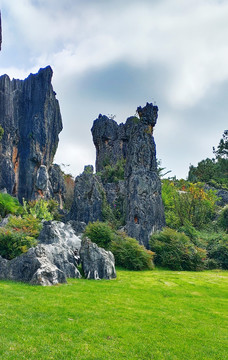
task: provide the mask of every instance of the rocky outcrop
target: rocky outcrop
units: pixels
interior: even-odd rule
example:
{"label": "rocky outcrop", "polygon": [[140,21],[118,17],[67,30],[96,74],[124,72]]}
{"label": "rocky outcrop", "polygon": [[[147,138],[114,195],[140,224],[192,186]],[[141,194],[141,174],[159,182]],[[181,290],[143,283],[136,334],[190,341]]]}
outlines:
{"label": "rocky outcrop", "polygon": [[224,206],[228,204],[228,191],[223,189],[219,189],[218,191],[217,189],[216,195],[218,196],[219,200],[218,199],[217,203],[219,206]]}
{"label": "rocky outcrop", "polygon": [[87,239],[83,240],[81,245],[81,239],[75,233],[70,223],[65,224],[61,222],[53,221],[43,222],[43,228],[38,239],[39,242],[37,246],[29,249],[27,253],[21,255],[11,260],[6,260],[0,256],[0,279],[5,279],[17,281],[27,282],[34,285],[54,285],[60,283],[66,283],[68,278],[82,278],[78,268],[80,261],[82,261],[83,270],[88,279],[110,279],[116,277],[113,254],[100,248]]}
{"label": "rocky outcrop", "polygon": [[83,238],[80,253],[80,257],[84,274],[87,279],[93,279],[97,280],[102,279],[111,279],[116,278],[115,263],[114,257],[112,253],[103,249],[99,247],[94,243],[93,243],[87,238]]}
{"label": "rocky outcrop", "polygon": [[103,220],[102,212],[103,208],[103,197],[105,193],[100,177],[93,174],[93,166],[86,166],[83,173],[77,177],[76,176],[75,183],[74,198],[71,210],[69,215],[69,219],[88,224],[89,221]]}
{"label": "rocky outcrop", "polygon": [[[102,115],[95,120],[91,129],[96,150],[96,175],[90,173],[89,175],[84,173],[77,178],[75,182],[75,188],[74,203],[71,212],[71,219],[79,220],[88,223],[89,221],[104,220],[104,205],[108,205],[114,216],[118,216],[125,226],[125,230],[129,236],[134,237],[142,244],[148,248],[150,235],[154,232],[161,229],[165,224],[164,211],[161,196],[161,185],[160,180],[157,174],[156,149],[153,134],[153,129],[156,123],[158,115],[158,108],[152,104],[147,103],[145,107],[138,107],[137,110],[139,117],[132,117],[128,118],[125,124],[118,125],[114,120]],[[124,173],[123,179],[121,175],[118,179],[118,174]],[[82,211],[87,216],[81,216]],[[113,168],[117,175],[113,175]],[[119,171],[122,165],[123,172]]]}
{"label": "rocky outcrop", "polygon": [[28,249],[28,252],[9,261],[0,257],[0,279],[7,279],[17,281],[21,281],[39,285],[54,285],[58,283],[63,283],[67,281],[67,277],[76,278],[80,278],[81,276],[77,268],[78,257],[75,255],[80,252],[81,240],[76,236],[71,226],[63,223],[53,221],[55,222],[44,222],[43,227],[39,237],[39,243],[36,247]]}
{"label": "rocky outcrop", "polygon": [[161,229],[165,224],[164,211],[161,196],[161,183],[157,173],[156,150],[153,134],[153,129],[156,123],[158,108],[149,103],[143,108],[139,107],[137,110],[139,115],[139,121],[137,122],[129,118],[126,124],[128,139],[125,173],[126,190],[127,194],[126,199],[126,230],[129,235],[135,238],[148,249],[150,235],[156,231]]}
{"label": "rocky outcrop", "polygon": [[62,128],[62,123],[59,105],[51,84],[52,74],[52,70],[49,66],[41,70],[36,74],[31,74],[24,80],[11,79],[6,75],[0,76],[0,125],[4,131],[2,139],[0,142],[0,189],[6,188],[8,193],[18,197],[20,201],[24,198],[28,200],[40,197],[48,197],[52,196],[58,186],[53,184],[53,171],[52,164],[59,140],[58,136]]}

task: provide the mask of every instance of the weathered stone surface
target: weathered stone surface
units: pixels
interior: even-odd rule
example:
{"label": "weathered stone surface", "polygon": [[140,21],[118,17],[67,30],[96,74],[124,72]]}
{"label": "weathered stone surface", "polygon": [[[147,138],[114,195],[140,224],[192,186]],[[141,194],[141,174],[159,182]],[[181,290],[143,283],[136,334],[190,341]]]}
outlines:
{"label": "weathered stone surface", "polygon": [[47,169],[45,165],[41,165],[38,170],[37,172],[36,181],[35,185],[37,189],[43,191],[41,192],[46,192],[48,188],[48,181],[49,179]]}
{"label": "weathered stone surface", "polygon": [[217,202],[219,206],[224,206],[228,204],[228,191],[226,190],[225,190],[222,189],[218,190],[216,195],[221,199]]}
{"label": "weathered stone surface", "polygon": [[82,235],[85,229],[86,225],[86,223],[84,222],[77,221],[73,220],[69,220],[71,221],[68,221],[68,225],[69,223],[72,227],[76,235],[78,236]]}
{"label": "weathered stone surface", "polygon": [[53,164],[49,169],[49,177],[51,192],[51,197],[58,201],[58,202],[60,205],[60,209],[62,209],[63,208],[64,196],[66,190],[65,187],[63,175],[59,165],[55,164]]}
{"label": "weathered stone surface", "polygon": [[96,148],[96,171],[98,172],[102,170],[105,165],[113,165],[120,159],[125,155],[126,146],[125,145],[125,140],[126,136],[124,131],[119,131],[122,130],[121,125],[119,126],[114,120],[110,119],[106,116],[100,114],[98,118],[94,121],[92,129],[91,129],[93,137],[94,144]]}
{"label": "weathered stone surface", "polygon": [[116,278],[115,263],[114,257],[112,253],[103,249],[104,248],[99,248],[96,244],[91,242],[88,238],[83,238],[80,251],[80,257],[82,264],[84,274],[87,279],[93,279],[97,280],[102,279],[111,279]]}
{"label": "weathered stone surface", "polygon": [[42,230],[39,237],[39,244],[35,247],[28,250],[28,252],[10,261],[0,257],[0,278],[18,281],[28,282],[32,284],[45,285],[54,285],[54,284],[66,282],[67,277],[80,278],[81,276],[77,268],[78,257],[74,254],[78,253],[81,245],[81,241],[75,234],[70,224],[66,224],[54,221],[52,222],[44,222]]}
{"label": "weathered stone surface", "polygon": [[6,279],[27,282],[31,284],[44,285],[53,285],[66,282],[68,278],[80,278],[81,275],[77,268],[81,259],[83,264],[83,268],[87,278],[92,279],[110,279],[116,277],[114,262],[114,258],[112,253],[108,252],[87,240],[83,240],[83,246],[81,250],[81,239],[75,233],[70,223],[65,224],[61,222],[53,221],[43,222],[43,228],[38,238],[39,244],[35,247],[29,249],[27,253],[21,255],[10,261],[5,259],[0,256],[0,279]]}
{"label": "weathered stone surface", "polygon": [[96,148],[96,171],[103,172],[107,164],[113,166],[121,159],[125,159],[125,177],[124,184],[119,190],[117,184],[103,184],[105,191],[107,200],[111,207],[117,203],[117,199],[121,199],[123,212],[125,213],[125,228],[129,236],[134,237],[142,244],[148,248],[149,237],[154,231],[159,230],[165,225],[164,211],[161,196],[161,185],[160,180],[157,174],[156,149],[153,135],[153,129],[156,123],[158,115],[158,107],[151,104],[147,103],[145,107],[138,107],[137,111],[140,117],[132,117],[128,118],[125,124],[118,124],[113,120],[101,115],[94,121],[92,129],[93,140]]}
{"label": "weathered stone surface", "polygon": [[49,190],[48,175],[58,144],[58,136],[62,128],[62,123],[59,105],[51,84],[52,74],[52,70],[49,66],[41,70],[36,74],[31,74],[24,80],[11,79],[6,75],[0,76],[0,124],[4,130],[4,134],[0,143],[0,189],[6,188],[9,194],[17,196],[21,202],[22,198],[29,200],[41,196],[49,196]]}
{"label": "weathered stone surface", "polygon": [[154,139],[152,135],[154,125],[156,124],[158,108],[149,103],[143,108],[139,107],[137,110],[139,114],[140,118],[138,122],[130,120],[126,122],[128,137],[128,141],[125,172],[125,182],[127,191],[126,210],[126,230],[129,236],[134,237],[148,249],[150,235],[154,232],[161,229],[165,224],[164,211],[161,196],[161,183],[157,174],[156,149]]}
{"label": "weathered stone surface", "polygon": [[74,198],[71,210],[69,215],[69,219],[70,219],[88,224],[89,220],[92,222],[98,220],[102,220],[102,214],[103,198],[102,196],[105,192],[101,181],[99,177],[93,174],[93,167],[85,167],[84,172],[75,179],[75,183]]}
{"label": "weathered stone surface", "polygon": [[43,285],[54,285],[58,283],[66,283],[66,277],[64,273],[58,268],[53,264],[49,260],[47,255],[46,248],[39,244],[36,248],[31,248],[27,253],[20,256],[12,260],[7,260],[0,257],[0,279],[7,279],[9,280],[27,282],[32,284]]}

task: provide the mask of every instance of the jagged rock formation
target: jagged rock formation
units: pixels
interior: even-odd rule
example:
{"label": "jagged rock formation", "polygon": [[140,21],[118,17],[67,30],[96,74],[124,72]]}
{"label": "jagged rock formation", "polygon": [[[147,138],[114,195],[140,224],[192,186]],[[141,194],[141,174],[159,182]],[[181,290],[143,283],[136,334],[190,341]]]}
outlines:
{"label": "jagged rock formation", "polygon": [[102,279],[111,279],[116,278],[115,264],[115,260],[113,254],[109,251],[104,250],[104,249],[97,246],[97,244],[91,242],[88,238],[83,238],[80,251],[80,257],[82,264],[84,274],[87,279],[93,279],[97,280]]}
{"label": "jagged rock formation", "polygon": [[54,285],[58,283],[64,283],[67,281],[67,277],[76,278],[80,278],[81,276],[77,268],[77,259],[75,256],[75,251],[79,251],[81,244],[81,240],[75,235],[73,230],[70,225],[55,221],[51,222],[44,222],[43,228],[39,236],[39,244],[35,247],[29,249],[28,252],[11,260],[7,260],[0,257],[0,279],[7,279],[17,281],[21,281],[39,285]]}
{"label": "jagged rock formation", "polygon": [[70,213],[68,218],[70,219],[88,224],[89,220],[90,221],[102,220],[102,206],[103,202],[102,195],[105,192],[100,178],[93,174],[93,166],[85,166],[84,172],[75,179],[75,183],[74,198]]}
{"label": "jagged rock formation", "polygon": [[[140,117],[132,117],[128,118],[125,124],[118,125],[113,119],[101,115],[94,121],[92,129],[93,140],[96,148],[96,175],[86,171],[75,180],[75,189],[74,202],[71,211],[70,218],[79,221],[86,222],[105,219],[104,215],[105,209],[116,213],[116,207],[124,219],[125,229],[129,236],[135,237],[140,243],[147,247],[150,235],[157,230],[160,230],[165,224],[164,211],[161,196],[161,185],[160,180],[157,174],[156,153],[156,149],[154,139],[152,135],[157,119],[158,107],[147,103],[144,108],[138,107],[137,111]],[[123,165],[124,178],[117,179],[107,175],[106,172],[113,168],[117,171]]]}
{"label": "jagged rock formation", "polygon": [[56,179],[59,175],[60,171],[56,166],[52,167],[52,164],[59,140],[58,136],[62,128],[62,121],[58,101],[52,88],[51,81],[53,72],[50,66],[39,70],[38,74],[31,74],[24,80],[11,79],[6,75],[0,76],[0,124],[4,131],[2,139],[0,142],[0,189],[6,188],[8,193],[18,197],[21,202],[23,197],[28,200],[43,196],[47,197],[54,196],[60,197],[63,190],[63,186],[61,182],[57,185]]}
{"label": "jagged rock formation", "polygon": [[11,260],[3,259],[0,255],[0,279],[4,279],[27,282],[31,284],[42,285],[54,285],[58,283],[63,283],[67,282],[67,278],[81,278],[81,274],[77,268],[81,258],[83,269],[88,279],[110,279],[116,277],[114,262],[114,257],[112,253],[100,248],[87,239],[82,242],[82,249],[81,246],[81,240],[75,233],[71,225],[56,221],[44,222],[43,227],[38,239],[39,243],[36,247],[30,248],[28,252]]}

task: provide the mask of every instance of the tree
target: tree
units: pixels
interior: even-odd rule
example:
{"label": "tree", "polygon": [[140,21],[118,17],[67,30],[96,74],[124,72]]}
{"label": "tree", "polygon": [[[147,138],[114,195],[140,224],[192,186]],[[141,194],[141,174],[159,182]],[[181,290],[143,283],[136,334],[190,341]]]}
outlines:
{"label": "tree", "polygon": [[216,151],[214,147],[213,148],[213,153],[215,154],[216,158],[216,159],[221,158],[228,159],[228,130],[225,130],[223,134],[222,139],[220,141]]}
{"label": "tree", "polygon": [[228,130],[225,130],[217,148],[213,147],[213,152],[215,156],[215,159],[210,159],[208,158],[199,162],[197,166],[190,165],[189,170],[188,176],[188,180],[194,183],[199,182],[204,182],[217,188],[221,188],[228,189]]}

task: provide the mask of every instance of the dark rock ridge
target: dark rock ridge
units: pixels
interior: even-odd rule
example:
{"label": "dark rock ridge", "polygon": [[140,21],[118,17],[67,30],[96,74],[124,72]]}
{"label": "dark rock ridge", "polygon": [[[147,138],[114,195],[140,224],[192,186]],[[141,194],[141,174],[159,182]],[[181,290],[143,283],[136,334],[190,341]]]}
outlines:
{"label": "dark rock ridge", "polygon": [[0,142],[0,189],[6,188],[8,193],[18,197],[21,202],[23,197],[27,200],[34,199],[40,196],[49,197],[54,196],[60,197],[63,190],[63,182],[59,179],[60,175],[60,169],[56,166],[52,166],[53,159],[57,148],[59,139],[58,136],[62,129],[62,121],[58,101],[53,90],[51,82],[53,72],[50,66],[45,67],[36,74],[31,74],[24,80],[11,79],[6,75],[0,76],[0,124],[4,131],[2,139]]}
{"label": "dark rock ridge", "polygon": [[60,283],[66,283],[68,278],[81,278],[81,275],[77,267],[80,261],[79,252],[81,257],[83,270],[88,279],[110,279],[116,277],[114,261],[114,257],[112,253],[100,248],[87,239],[83,240],[81,248],[81,239],[75,233],[71,225],[55,221],[50,221],[43,224],[43,228],[39,236],[39,244],[35,247],[29,249],[28,252],[11,260],[3,259],[0,255],[0,279],[4,279],[27,282],[34,285],[54,285]]}
{"label": "dark rock ridge", "polygon": [[102,206],[103,202],[102,195],[105,192],[100,178],[93,174],[93,166],[85,166],[84,172],[75,179],[74,199],[71,210],[69,215],[69,219],[88,224],[89,221],[94,221],[98,220],[102,221]]}
{"label": "dark rock ridge", "polygon": [[[105,215],[107,215],[107,209],[115,214],[117,206],[124,219],[125,229],[129,236],[134,237],[147,248],[150,235],[154,232],[161,229],[165,224],[164,211],[161,196],[161,183],[157,174],[156,149],[153,135],[153,129],[156,123],[158,115],[158,107],[151,104],[147,103],[145,107],[138,107],[137,110],[139,117],[132,117],[128,118],[125,124],[118,125],[113,119],[109,119],[107,116],[101,115],[94,121],[92,129],[93,140],[96,148],[96,174],[93,174],[92,168],[86,167],[82,175],[76,178],[74,200],[70,214],[70,218],[78,221],[82,221],[86,223],[97,220],[105,220]],[[110,179],[104,176],[108,169],[112,168],[123,165],[124,179]]]}

